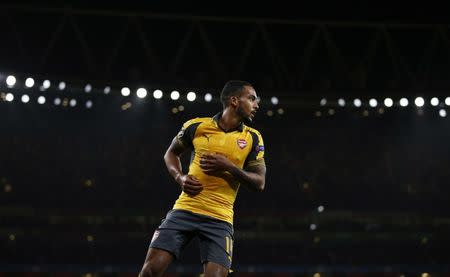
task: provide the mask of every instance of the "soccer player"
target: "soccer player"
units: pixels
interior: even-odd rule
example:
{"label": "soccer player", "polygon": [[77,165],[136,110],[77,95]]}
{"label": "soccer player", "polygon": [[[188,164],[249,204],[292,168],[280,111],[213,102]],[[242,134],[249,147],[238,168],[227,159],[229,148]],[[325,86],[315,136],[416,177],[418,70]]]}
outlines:
{"label": "soccer player", "polygon": [[[240,183],[254,191],[262,191],[265,186],[266,168],[264,158],[264,146],[261,134],[256,130],[244,124],[252,121],[258,108],[258,97],[252,85],[246,81],[232,80],[226,83],[221,93],[222,111],[213,117],[195,118],[185,122],[164,155],[164,160],[169,172],[180,186],[182,191],[175,203],[153,235],[145,261],[139,277],[161,276],[173,260],[179,257],[181,252],[193,237],[199,237],[200,255],[205,277],[218,276],[227,276],[231,266],[233,243],[233,206]],[[180,158],[184,152],[192,152],[188,174],[183,173]]]}

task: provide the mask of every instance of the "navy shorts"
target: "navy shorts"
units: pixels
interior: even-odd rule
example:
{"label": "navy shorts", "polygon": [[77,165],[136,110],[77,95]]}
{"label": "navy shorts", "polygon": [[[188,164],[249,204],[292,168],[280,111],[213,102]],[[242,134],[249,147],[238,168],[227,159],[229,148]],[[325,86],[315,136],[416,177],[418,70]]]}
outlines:
{"label": "navy shorts", "polygon": [[198,237],[200,246],[200,255],[202,264],[208,262],[213,262],[221,265],[230,270],[232,260],[233,240],[233,227],[230,223],[207,216],[194,213],[184,210],[172,210],[167,213],[166,217],[154,233],[150,246],[151,247],[165,250],[171,253],[178,259],[182,251],[189,242],[196,236]]}

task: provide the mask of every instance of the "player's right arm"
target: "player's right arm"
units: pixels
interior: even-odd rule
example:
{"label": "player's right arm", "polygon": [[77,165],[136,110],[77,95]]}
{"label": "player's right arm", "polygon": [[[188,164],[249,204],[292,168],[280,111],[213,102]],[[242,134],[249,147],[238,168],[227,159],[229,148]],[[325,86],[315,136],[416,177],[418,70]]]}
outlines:
{"label": "player's right arm", "polygon": [[186,123],[185,125],[175,138],[173,139],[164,156],[165,163],[168,170],[171,175],[180,186],[183,191],[189,195],[194,196],[201,192],[203,187],[195,176],[184,174],[182,170],[181,160],[180,159],[181,155],[192,148],[192,138],[193,136],[192,131]]}

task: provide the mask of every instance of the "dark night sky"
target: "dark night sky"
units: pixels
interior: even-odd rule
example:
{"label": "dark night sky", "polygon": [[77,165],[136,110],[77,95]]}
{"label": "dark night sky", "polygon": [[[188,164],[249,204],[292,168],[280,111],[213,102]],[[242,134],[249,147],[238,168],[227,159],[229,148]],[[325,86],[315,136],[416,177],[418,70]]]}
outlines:
{"label": "dark night sky", "polygon": [[352,1],[348,0],[342,1],[292,1],[285,1],[259,2],[253,1],[208,1],[114,1],[114,3],[87,1],[44,1],[2,1],[2,5],[24,5],[36,7],[70,7],[84,9],[107,10],[135,12],[144,12],[185,15],[212,16],[286,19],[301,20],[339,21],[388,22],[421,23],[450,23],[447,9],[443,7],[445,0],[438,4],[431,1],[420,1],[416,3],[401,1]]}

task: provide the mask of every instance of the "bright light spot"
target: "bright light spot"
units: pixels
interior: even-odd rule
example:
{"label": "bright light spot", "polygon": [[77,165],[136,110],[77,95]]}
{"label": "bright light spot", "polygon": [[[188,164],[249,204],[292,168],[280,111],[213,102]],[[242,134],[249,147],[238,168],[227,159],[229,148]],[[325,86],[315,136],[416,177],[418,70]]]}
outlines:
{"label": "bright light spot", "polygon": [[45,97],[41,95],[41,96],[38,97],[38,103],[42,105],[43,104],[45,104]]}
{"label": "bright light spot", "polygon": [[447,113],[446,114],[446,110],[442,109],[440,110],[439,111],[439,115],[442,117],[446,117]]}
{"label": "bright light spot", "polygon": [[33,87],[35,83],[35,82],[33,78],[27,78],[25,82],[25,86],[29,88]]}
{"label": "bright light spot", "polygon": [[184,111],[184,106],[182,105],[181,104],[178,108],[179,111]]}
{"label": "bright light spot", "polygon": [[71,99],[69,103],[70,106],[72,107],[76,106],[77,102],[76,99]]}
{"label": "bright light spot", "polygon": [[424,104],[425,103],[424,98],[420,97],[415,98],[415,102],[414,100],[416,106],[418,107],[422,107]]}
{"label": "bright light spot", "polygon": [[321,277],[320,273],[314,273],[313,277]]}
{"label": "bright light spot", "polygon": [[324,211],[324,206],[320,205],[317,209],[319,213]]}
{"label": "bright light spot", "polygon": [[449,106],[450,106],[450,97],[446,97],[445,102],[446,105]]}
{"label": "bright light spot", "polygon": [[60,82],[58,86],[59,90],[64,90],[66,87],[66,83],[64,82]]}
{"label": "bright light spot", "polygon": [[54,105],[58,105],[57,106],[61,104],[61,99],[58,97],[54,99]]}
{"label": "bright light spot", "polygon": [[436,106],[439,105],[439,99],[437,97],[433,97],[430,101],[430,102],[432,106]]}
{"label": "bright light spot", "polygon": [[31,98],[27,95],[26,94],[22,95],[21,99],[23,103],[28,103],[30,99]]}
{"label": "bright light spot", "polygon": [[430,275],[429,274],[425,272],[426,273],[422,273],[421,276],[422,277],[430,277]]}
{"label": "bright light spot", "polygon": [[361,107],[362,103],[360,99],[356,98],[358,99],[354,99],[353,103],[355,107]]}
{"label": "bright light spot", "polygon": [[271,98],[271,102],[273,105],[277,105],[279,102],[278,98],[274,96],[272,97]]}
{"label": "bright light spot", "polygon": [[126,97],[127,96],[129,96],[131,92],[129,88],[127,87],[123,87],[121,90],[121,94]]}
{"label": "bright light spot", "polygon": [[372,98],[372,99],[369,100],[369,105],[372,107],[376,107],[378,103],[377,100]]}
{"label": "bright light spot", "polygon": [[46,100],[44,96],[39,96],[37,100],[37,101],[39,104],[43,104],[47,101]]}
{"label": "bright light spot", "polygon": [[204,100],[207,102],[211,102],[212,100],[212,94],[210,93],[206,93],[204,97]]}
{"label": "bright light spot", "polygon": [[345,100],[341,98],[339,99],[338,100],[338,105],[342,107],[345,106]]}
{"label": "bright light spot", "polygon": [[180,96],[180,93],[177,91],[172,91],[170,95],[171,99],[174,100],[178,100]]}
{"label": "bright light spot", "polygon": [[6,101],[10,102],[14,100],[14,95],[11,93],[7,93],[5,97]]}
{"label": "bright light spot", "polygon": [[280,115],[284,114],[284,110],[281,108],[280,107],[277,111],[279,115],[280,113]]}
{"label": "bright light spot", "polygon": [[104,94],[109,94],[111,90],[111,87],[110,86],[106,86],[104,89]]}
{"label": "bright light spot", "polygon": [[44,80],[43,85],[44,89],[48,89],[51,85],[51,82],[48,80]]}
{"label": "bright light spot", "polygon": [[409,102],[408,99],[404,98],[401,98],[400,100],[400,104],[403,108],[404,107],[408,106]]}
{"label": "bright light spot", "polygon": [[139,88],[136,93],[139,98],[145,98],[147,95],[147,90],[144,88]]}
{"label": "bright light spot", "polygon": [[11,75],[9,75],[6,79],[6,84],[10,87],[14,86],[16,82],[16,80],[15,76]]}
{"label": "bright light spot", "polygon": [[310,230],[316,230],[317,229],[317,225],[315,224],[311,224],[310,226]]}
{"label": "bright light spot", "polygon": [[393,100],[390,98],[385,98],[384,103],[385,106],[388,107],[392,107],[393,105]]}
{"label": "bright light spot", "polygon": [[90,100],[88,100],[85,105],[87,106],[85,107],[89,109],[92,108],[93,104],[94,103]]}
{"label": "bright light spot", "polygon": [[191,102],[195,100],[196,98],[196,93],[194,92],[189,92],[187,95],[187,100]]}
{"label": "bright light spot", "polygon": [[153,92],[153,97],[156,99],[161,99],[163,95],[163,92],[160,90],[158,89]]}
{"label": "bright light spot", "polygon": [[92,90],[92,86],[89,84],[87,84],[84,89],[84,90],[86,93],[90,93]]}
{"label": "bright light spot", "polygon": [[328,101],[324,98],[320,100],[320,106],[325,106],[327,102]]}
{"label": "bright light spot", "polygon": [[272,110],[268,110],[267,113],[267,115],[270,117],[274,115],[272,114],[274,114]]}

